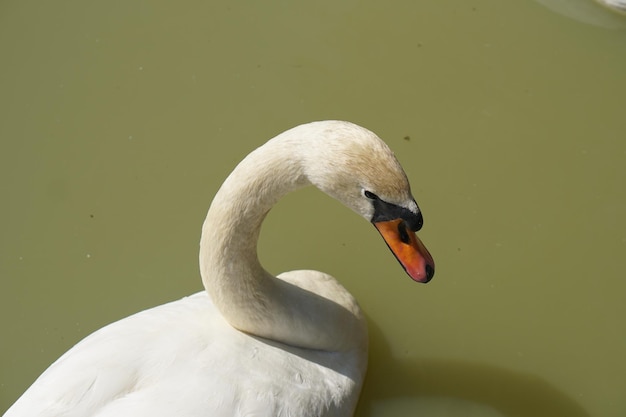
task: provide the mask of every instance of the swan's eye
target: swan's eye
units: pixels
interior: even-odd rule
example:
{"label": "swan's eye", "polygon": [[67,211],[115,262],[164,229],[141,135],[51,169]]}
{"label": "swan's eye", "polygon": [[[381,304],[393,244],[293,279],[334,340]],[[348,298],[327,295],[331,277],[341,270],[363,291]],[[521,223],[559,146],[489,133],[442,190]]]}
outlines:
{"label": "swan's eye", "polygon": [[367,198],[372,200],[376,200],[379,198],[375,194],[369,191],[365,190],[364,189],[363,195]]}

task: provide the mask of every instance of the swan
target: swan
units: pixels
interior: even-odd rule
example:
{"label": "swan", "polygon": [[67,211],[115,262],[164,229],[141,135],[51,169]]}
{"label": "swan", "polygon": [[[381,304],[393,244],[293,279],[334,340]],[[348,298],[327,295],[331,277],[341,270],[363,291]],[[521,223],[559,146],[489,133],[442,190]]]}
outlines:
{"label": "swan", "polygon": [[388,146],[371,131],[345,121],[321,121],[300,125],[276,136],[249,154],[226,179],[211,204],[202,228],[199,262],[205,291],[138,313],[108,325],[86,337],[54,362],[8,410],[5,417],[34,416],[122,416],[230,416],[353,416],[367,366],[367,326],[356,300],[332,277],[322,272],[309,270],[289,271],[273,277],[259,263],[256,247],[263,218],[282,195],[310,184],[329,194],[374,224],[409,276],[419,282],[428,282],[434,274],[434,260],[415,233],[423,225],[422,215],[411,193],[406,175]]}

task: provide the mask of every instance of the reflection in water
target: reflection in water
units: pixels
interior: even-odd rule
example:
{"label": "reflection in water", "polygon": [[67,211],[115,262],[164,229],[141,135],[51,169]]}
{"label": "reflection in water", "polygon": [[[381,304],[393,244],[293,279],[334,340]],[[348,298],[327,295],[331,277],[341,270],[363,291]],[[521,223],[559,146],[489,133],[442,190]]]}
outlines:
{"label": "reflection in water", "polygon": [[[594,1],[590,0],[535,0],[540,4],[557,13],[578,21],[596,26],[612,29],[622,29],[626,28],[626,17],[622,17],[611,12]],[[597,0],[606,6],[614,9],[621,4],[622,11],[626,11],[626,3],[621,0]]]}
{"label": "reflection in water", "polygon": [[407,409],[416,415],[439,416],[473,416],[490,417],[494,416],[521,417],[589,417],[588,413],[572,399],[539,377],[499,368],[491,365],[455,360],[417,358],[413,359],[394,359],[381,332],[370,319],[370,360],[368,373],[357,412],[357,417],[392,416],[407,416]]}
{"label": "reflection in water", "polygon": [[600,3],[614,11],[621,13],[626,13],[626,0],[596,0]]}

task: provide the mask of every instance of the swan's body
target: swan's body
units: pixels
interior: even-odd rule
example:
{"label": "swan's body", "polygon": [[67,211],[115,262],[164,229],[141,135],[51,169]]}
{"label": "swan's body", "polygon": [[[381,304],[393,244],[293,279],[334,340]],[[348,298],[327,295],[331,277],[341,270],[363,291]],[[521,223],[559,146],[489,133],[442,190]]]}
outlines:
{"label": "swan's body", "polygon": [[207,291],[135,314],[96,331],[68,351],[45,372],[6,413],[5,417],[28,416],[155,416],[352,416],[367,367],[367,327],[355,299],[333,278],[318,271],[293,271],[273,277],[262,268],[255,253],[261,222],[273,204],[284,194],[311,183],[373,222],[410,275],[418,281],[428,281],[434,272],[432,259],[412,231],[420,228],[422,219],[402,169],[391,152],[373,133],[350,123],[330,121],[299,126],[280,135],[248,155],[229,176],[214,199],[203,227],[200,255],[201,274]]}

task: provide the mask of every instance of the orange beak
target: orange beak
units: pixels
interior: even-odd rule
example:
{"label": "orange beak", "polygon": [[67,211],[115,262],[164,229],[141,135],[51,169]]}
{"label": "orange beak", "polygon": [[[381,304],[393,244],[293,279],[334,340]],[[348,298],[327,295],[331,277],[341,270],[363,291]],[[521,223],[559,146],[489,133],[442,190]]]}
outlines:
{"label": "orange beak", "polygon": [[401,218],[388,221],[381,221],[373,223],[382,236],[388,246],[397,259],[411,278],[415,281],[425,283],[430,281],[434,274],[434,262],[432,257],[424,245],[412,230],[408,228],[406,223]]}

